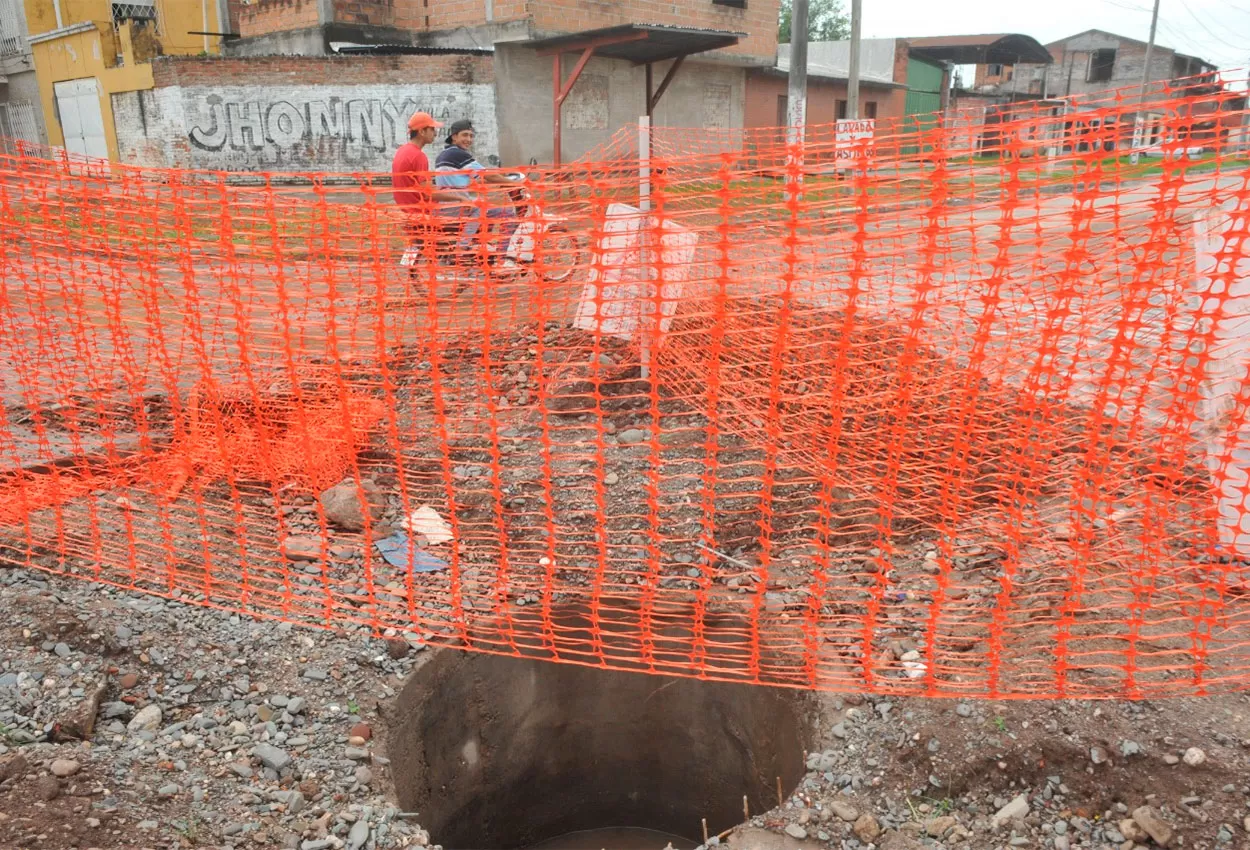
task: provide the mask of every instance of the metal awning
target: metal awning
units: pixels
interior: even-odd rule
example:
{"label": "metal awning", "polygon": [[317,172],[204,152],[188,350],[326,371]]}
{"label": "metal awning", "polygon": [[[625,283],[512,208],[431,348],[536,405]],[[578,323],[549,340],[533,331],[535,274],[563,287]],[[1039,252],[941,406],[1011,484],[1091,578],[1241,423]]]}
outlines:
{"label": "metal awning", "polygon": [[912,38],[904,39],[909,43],[911,53],[921,58],[960,65],[993,63],[998,64],[1049,64],[1054,61],[1050,53],[1040,42],[1030,36],[1014,33]]}
{"label": "metal awning", "polygon": [[[596,55],[606,58],[622,60],[645,66],[646,112],[648,119],[686,57],[690,55],[735,46],[746,33],[642,24],[627,24],[534,40],[526,43],[542,56],[553,56],[553,162],[558,166],[561,161],[561,108],[591,57]],[[568,79],[563,79],[562,54],[575,52],[581,54]],[[657,89],[653,85],[653,63],[673,60]]]}
{"label": "metal awning", "polygon": [[330,48],[333,53],[345,55],[466,55],[489,56],[494,54],[494,47],[480,48],[446,47],[436,47],[399,43],[384,43],[368,44],[330,41]]}
{"label": "metal awning", "polygon": [[534,40],[527,43],[542,55],[548,55],[553,52],[579,52],[593,45],[596,55],[629,61],[637,65],[659,62],[736,45],[746,33],[642,24],[626,24]]}

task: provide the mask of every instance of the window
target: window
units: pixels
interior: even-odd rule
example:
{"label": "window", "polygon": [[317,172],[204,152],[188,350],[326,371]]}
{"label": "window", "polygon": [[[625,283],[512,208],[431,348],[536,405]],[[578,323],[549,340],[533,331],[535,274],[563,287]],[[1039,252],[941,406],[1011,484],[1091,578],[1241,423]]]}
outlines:
{"label": "window", "polygon": [[740,9],[747,9],[747,0],[712,0],[713,5],[717,5],[722,6]]}
{"label": "window", "polygon": [[17,0],[0,0],[0,56],[21,53],[24,48],[24,42],[17,12]]}
{"label": "window", "polygon": [[1002,64],[993,63],[987,66],[987,76],[994,77],[1002,76],[1003,68]]}
{"label": "window", "polygon": [[863,118],[875,120],[877,116],[877,101],[867,101],[864,103]]}
{"label": "window", "polygon": [[1116,53],[1115,49],[1100,49],[1094,51],[1090,54],[1087,78],[1087,82],[1105,82],[1112,80]]}
{"label": "window", "polygon": [[781,127],[788,126],[788,95],[777,95],[777,115],[776,126]]}
{"label": "window", "polygon": [[835,100],[836,114],[836,120],[845,120],[847,116],[847,100]]}
{"label": "window", "polygon": [[1012,81],[1014,74],[1014,69],[1007,69],[1005,76],[1006,81]]}
{"label": "window", "polygon": [[157,18],[157,12],[155,0],[137,0],[137,2],[111,2],[111,8],[112,20],[115,28],[127,21],[138,21],[155,25]]}

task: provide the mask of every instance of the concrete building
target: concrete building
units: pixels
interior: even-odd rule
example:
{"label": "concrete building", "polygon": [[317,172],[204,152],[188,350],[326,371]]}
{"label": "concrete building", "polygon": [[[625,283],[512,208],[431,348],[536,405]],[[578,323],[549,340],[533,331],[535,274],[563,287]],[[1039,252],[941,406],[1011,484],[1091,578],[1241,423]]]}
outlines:
{"label": "concrete building", "polygon": [[[1145,42],[1100,30],[1088,30],[1045,45],[1053,61],[1049,64],[997,62],[977,65],[972,92],[1020,97],[1062,97],[1087,95],[1141,85],[1147,46]],[[1150,68],[1145,78],[1149,84],[1207,74],[1216,70],[1216,66],[1200,58],[1180,53],[1164,45],[1156,44],[1151,53]]]}
{"label": "concrete building", "polygon": [[137,0],[131,3],[94,0],[25,0],[24,8],[41,107],[50,144],[63,147],[72,154],[114,160],[119,158],[118,134],[114,119],[114,99],[153,87],[151,60],[158,56],[215,53],[221,40],[219,22],[223,17],[217,0]]}
{"label": "concrete building", "polygon": [[[621,128],[648,114],[661,126],[742,130],[748,68],[771,67],[775,59],[778,0],[625,0],[609,3],[598,0],[250,0],[231,0],[226,17],[237,35],[226,42],[226,60],[179,58],[158,74],[157,87],[178,89],[128,98],[126,160],[148,164],[187,164],[206,167],[345,171],[386,169],[395,143],[406,135],[397,117],[421,107],[446,120],[471,116],[478,127],[478,158],[510,165],[576,158],[607,143]],[[256,79],[248,78],[246,62],[263,57]],[[224,138],[224,143],[211,151],[196,140]],[[154,123],[148,106],[164,109]]]}
{"label": "concrete building", "polygon": [[[1067,149],[1113,151],[1127,149],[1133,145],[1137,110],[1124,111],[1135,102],[1144,78],[1147,102],[1157,106],[1143,111],[1139,143],[1147,148],[1167,142],[1200,147],[1215,144],[1241,132],[1240,114],[1245,104],[1245,94],[1228,90],[1215,76],[1216,65],[1159,44],[1154,45],[1147,70],[1145,42],[1100,30],[1088,30],[1044,46],[1052,61],[1047,64],[1014,60],[1002,54],[977,63],[972,87],[958,93],[957,105],[960,110],[983,108],[986,120],[980,146],[994,150],[999,141],[993,125],[1010,121],[1015,115],[1036,114],[1040,107],[1063,117]],[[1162,139],[1163,111],[1157,105],[1161,99],[1167,102],[1167,112],[1189,114],[1193,121],[1183,130],[1184,139]]]}
{"label": "concrete building", "polygon": [[[860,52],[860,118],[884,121],[901,119],[905,112],[907,84],[908,50],[905,42],[893,39],[863,39]],[[847,118],[846,106],[850,51],[849,41],[809,42],[807,125],[814,128]],[[790,64],[790,44],[778,44],[774,67],[753,70],[748,73],[746,119],[747,127],[779,127],[787,125],[788,79]]]}
{"label": "concrete building", "polygon": [[[911,153],[922,149],[924,132],[938,126],[948,108],[952,66],[1011,56],[1043,61],[1049,55],[1035,39],[1019,34],[992,34],[899,39],[866,39],[861,42],[860,57],[861,90],[859,118],[876,120],[874,149],[879,153]],[[810,43],[808,62],[809,84],[807,122],[811,132],[821,133],[820,127],[846,117],[846,79],[851,51],[848,41]],[[786,78],[789,68],[789,45],[778,45],[775,67],[748,72],[746,121],[749,127],[775,127],[786,122]]]}
{"label": "concrete building", "polygon": [[39,105],[39,91],[32,52],[29,42],[24,8],[20,0],[0,0],[0,153],[10,149],[16,140],[37,146],[46,143],[46,134]]}

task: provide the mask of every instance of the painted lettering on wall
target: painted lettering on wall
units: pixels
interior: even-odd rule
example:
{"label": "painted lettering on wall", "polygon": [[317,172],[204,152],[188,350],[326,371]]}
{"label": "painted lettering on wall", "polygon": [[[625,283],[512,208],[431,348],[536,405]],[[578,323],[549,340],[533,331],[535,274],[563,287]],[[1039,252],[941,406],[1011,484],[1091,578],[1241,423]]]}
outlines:
{"label": "painted lettering on wall", "polygon": [[430,83],[424,84],[331,85],[170,87],[113,96],[114,116],[123,160],[144,164],[230,170],[387,171],[395,149],[407,140],[407,120],[415,110],[428,111],[445,124],[464,118],[473,120],[478,133],[474,149],[480,161],[489,162],[499,153],[493,85]]}
{"label": "painted lettering on wall", "polygon": [[267,143],[282,148],[319,143],[327,139],[346,142],[377,151],[392,150],[407,139],[406,120],[413,112],[423,108],[445,123],[456,120],[465,112],[444,105],[443,110],[410,97],[399,103],[392,99],[348,99],[333,97],[326,101],[321,100],[299,103],[284,100],[267,103],[261,101],[227,102],[219,95],[208,95],[198,110],[198,123],[188,131],[191,143],[204,151],[219,151],[228,146],[236,150],[262,150]]}

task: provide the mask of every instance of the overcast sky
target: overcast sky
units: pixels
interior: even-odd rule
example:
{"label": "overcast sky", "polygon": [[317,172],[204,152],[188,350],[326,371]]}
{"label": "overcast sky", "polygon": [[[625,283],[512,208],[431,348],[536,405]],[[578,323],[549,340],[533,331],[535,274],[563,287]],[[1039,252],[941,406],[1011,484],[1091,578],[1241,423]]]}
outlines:
{"label": "overcast sky", "polygon": [[[1145,41],[1149,34],[1151,0],[1048,0],[1044,3],[974,0],[941,3],[934,0],[862,0],[864,37],[892,37],[1011,32],[1031,35],[1044,44],[1089,29],[1101,29]],[[1246,69],[1250,64],[1250,0],[1161,0],[1157,43],[1190,55],[1197,55],[1225,69]]]}

